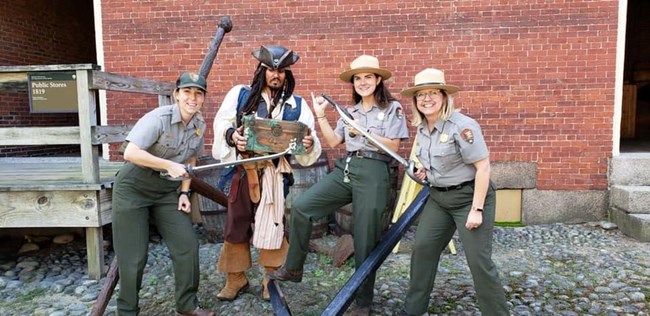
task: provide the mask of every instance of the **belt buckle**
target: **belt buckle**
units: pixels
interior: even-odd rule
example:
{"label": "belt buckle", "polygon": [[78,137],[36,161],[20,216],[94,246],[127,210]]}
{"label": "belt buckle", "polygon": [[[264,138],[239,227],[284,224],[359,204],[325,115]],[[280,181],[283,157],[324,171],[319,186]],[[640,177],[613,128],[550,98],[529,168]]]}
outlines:
{"label": "belt buckle", "polygon": [[363,156],[361,151],[359,150],[355,152],[355,156],[358,158],[363,158],[366,156]]}

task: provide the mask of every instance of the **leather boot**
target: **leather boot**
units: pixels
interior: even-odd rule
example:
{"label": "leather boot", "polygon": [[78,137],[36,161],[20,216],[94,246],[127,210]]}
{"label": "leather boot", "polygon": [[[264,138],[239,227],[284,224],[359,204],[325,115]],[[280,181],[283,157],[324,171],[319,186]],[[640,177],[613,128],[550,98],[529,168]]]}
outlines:
{"label": "leather boot", "polygon": [[244,272],[237,272],[233,273],[227,273],[226,278],[226,284],[222,290],[217,294],[217,299],[224,301],[231,301],[237,298],[241,291],[245,291],[249,287],[249,283],[247,278]]}
{"label": "leather boot", "polygon": [[269,279],[268,274],[274,272],[279,268],[277,267],[265,267],[265,272],[266,272],[263,278],[263,283],[262,281],[263,288],[262,299],[266,301],[270,301],[270,294],[268,288]]}

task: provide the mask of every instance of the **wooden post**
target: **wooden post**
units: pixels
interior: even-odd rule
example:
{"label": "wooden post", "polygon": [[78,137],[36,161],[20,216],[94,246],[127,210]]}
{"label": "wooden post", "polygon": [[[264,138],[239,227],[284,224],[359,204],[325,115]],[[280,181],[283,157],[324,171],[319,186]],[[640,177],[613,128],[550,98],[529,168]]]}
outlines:
{"label": "wooden post", "polygon": [[[92,127],[97,126],[96,112],[97,108],[95,95],[93,90],[90,90],[89,83],[89,70],[76,70],[77,82],[78,108],[81,158],[82,176],[83,183],[100,183],[98,156],[98,146],[93,145],[92,136]],[[86,234],[88,272],[89,278],[99,280],[102,274],[104,265],[104,259],[102,226],[98,227],[86,227]]]}

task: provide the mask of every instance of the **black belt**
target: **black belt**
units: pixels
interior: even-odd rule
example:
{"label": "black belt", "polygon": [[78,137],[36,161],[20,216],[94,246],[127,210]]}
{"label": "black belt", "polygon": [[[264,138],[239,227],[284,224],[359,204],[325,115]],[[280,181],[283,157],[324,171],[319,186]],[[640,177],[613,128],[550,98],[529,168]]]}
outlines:
{"label": "black belt", "polygon": [[358,150],[356,151],[348,152],[346,156],[351,157],[365,158],[377,160],[385,162],[391,162],[393,158],[388,155],[380,153],[373,151],[368,151]]}
{"label": "black belt", "polygon": [[446,191],[444,192],[455,190],[459,190],[466,186],[470,185],[474,185],[474,180],[470,180],[457,185],[445,187],[439,187],[431,186],[431,188],[432,188],[439,191]]}

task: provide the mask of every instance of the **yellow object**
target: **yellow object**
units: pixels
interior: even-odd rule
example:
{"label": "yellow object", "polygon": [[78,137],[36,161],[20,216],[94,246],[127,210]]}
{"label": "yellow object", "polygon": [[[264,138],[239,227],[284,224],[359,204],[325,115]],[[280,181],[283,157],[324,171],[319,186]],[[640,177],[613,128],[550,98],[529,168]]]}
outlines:
{"label": "yellow object", "polygon": [[[406,175],[403,179],[399,197],[395,207],[395,210],[393,214],[392,223],[395,223],[408,207],[412,202],[422,188],[422,185],[417,183]],[[417,146],[416,147],[416,142],[415,140],[410,154],[409,159],[415,162],[416,169],[421,166],[417,158],[415,150]],[[456,255],[456,250],[452,239],[448,246],[452,254]],[[394,246],[393,253],[398,252],[399,248],[399,241],[395,247]]]}
{"label": "yellow object", "polygon": [[512,222],[516,223],[521,222],[521,213],[522,189],[502,189],[496,191],[496,207],[495,222]]}

